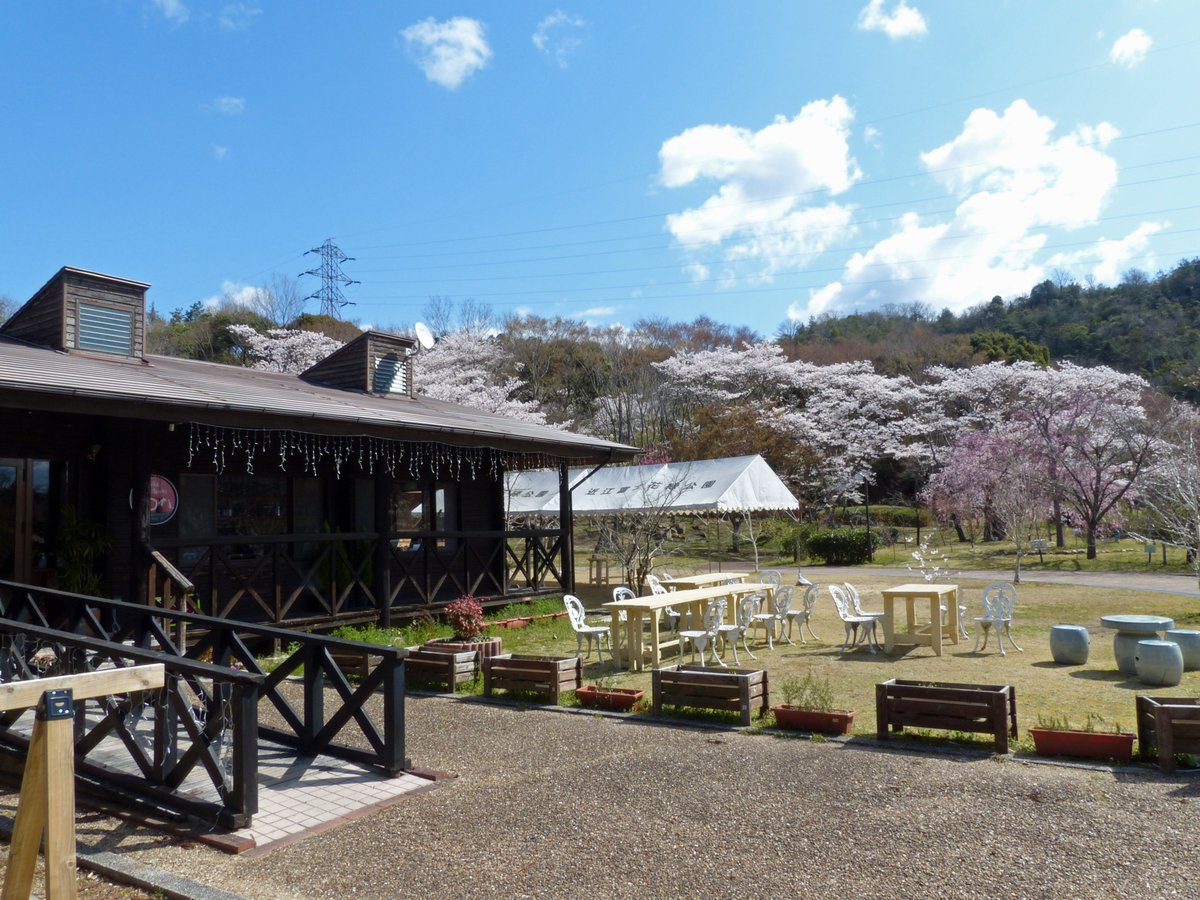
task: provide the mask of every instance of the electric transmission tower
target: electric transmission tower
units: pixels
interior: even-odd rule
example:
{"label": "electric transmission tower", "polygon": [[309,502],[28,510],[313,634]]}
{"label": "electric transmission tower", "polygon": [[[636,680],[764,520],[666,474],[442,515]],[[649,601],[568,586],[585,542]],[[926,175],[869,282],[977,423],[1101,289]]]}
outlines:
{"label": "electric transmission tower", "polygon": [[316,299],[320,301],[320,314],[335,318],[340,317],[340,310],[347,305],[353,305],[353,301],[346,300],[341,287],[361,283],[348,277],[341,271],[341,264],[354,259],[345,255],[330,237],[319,247],[311,249],[304,254],[319,254],[321,258],[321,266],[300,274],[320,277],[322,281],[321,286],[317,291],[305,298],[305,300]]}

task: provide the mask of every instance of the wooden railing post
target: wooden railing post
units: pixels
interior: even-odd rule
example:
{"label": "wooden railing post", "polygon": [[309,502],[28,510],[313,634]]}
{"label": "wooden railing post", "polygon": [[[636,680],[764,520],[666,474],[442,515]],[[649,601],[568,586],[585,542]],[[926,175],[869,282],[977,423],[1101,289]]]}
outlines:
{"label": "wooden railing post", "polygon": [[383,678],[384,722],[384,743],[387,757],[382,761],[385,769],[390,775],[397,775],[410,765],[405,754],[405,713],[406,673],[405,662],[402,658],[393,660],[384,660],[381,664],[389,667]]}

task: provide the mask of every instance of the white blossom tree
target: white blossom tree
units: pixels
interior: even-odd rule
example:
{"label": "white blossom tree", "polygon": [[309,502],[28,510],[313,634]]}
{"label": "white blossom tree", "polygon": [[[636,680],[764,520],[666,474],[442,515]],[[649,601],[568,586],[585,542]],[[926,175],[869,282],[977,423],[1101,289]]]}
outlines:
{"label": "white blossom tree", "polygon": [[435,399],[455,403],[518,420],[545,425],[545,416],[534,403],[513,399],[513,395],[521,385],[517,377],[507,374],[511,361],[494,339],[478,332],[459,331],[442,336],[433,348],[421,352],[414,363],[414,388],[417,393]]}
{"label": "white blossom tree", "polygon": [[344,344],[318,332],[283,329],[270,329],[264,335],[247,325],[230,325],[228,330],[243,343],[250,358],[250,367],[264,371],[299,374],[340,348]]}
{"label": "white blossom tree", "polygon": [[1140,480],[1136,505],[1143,515],[1148,528],[1137,536],[1148,541],[1158,540],[1168,545],[1183,548],[1200,585],[1200,411],[1186,403],[1175,403],[1160,430],[1151,460]]}

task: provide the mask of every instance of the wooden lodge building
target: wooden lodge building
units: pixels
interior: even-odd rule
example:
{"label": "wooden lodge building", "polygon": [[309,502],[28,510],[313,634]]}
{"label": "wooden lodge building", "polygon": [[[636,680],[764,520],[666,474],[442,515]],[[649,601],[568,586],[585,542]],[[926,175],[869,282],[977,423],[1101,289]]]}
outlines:
{"label": "wooden lodge building", "polygon": [[0,328],[0,579],[142,602],[179,595],[191,582],[190,604],[220,617],[290,626],[318,626],[346,620],[380,620],[435,607],[467,592],[498,602],[574,588],[569,491],[551,528],[505,530],[504,471],[557,466],[565,487],[568,467],[629,461],[636,448],[502,417],[412,394],[415,342],[399,336],[367,331],[299,376],[145,354],[145,283],[64,267]]}

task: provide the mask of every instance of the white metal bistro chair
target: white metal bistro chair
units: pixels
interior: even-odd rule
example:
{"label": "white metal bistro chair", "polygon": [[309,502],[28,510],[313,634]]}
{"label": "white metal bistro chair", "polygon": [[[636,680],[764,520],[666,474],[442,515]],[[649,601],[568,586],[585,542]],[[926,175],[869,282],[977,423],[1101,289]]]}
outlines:
{"label": "white metal bistro chair", "polygon": [[721,665],[725,665],[717,655],[715,644],[718,628],[724,621],[726,602],[725,598],[717,598],[709,601],[703,617],[703,627],[679,630],[680,650],[682,652],[685,641],[690,641],[692,648],[692,661],[695,661],[695,656],[698,648],[700,655],[700,665],[704,666],[704,656],[707,649],[711,647],[714,660]]}
{"label": "white metal bistro chair", "polygon": [[[977,631],[975,644],[972,653],[985,651],[992,624],[996,626],[996,634],[1001,656],[1006,656],[1004,645],[1005,635],[1016,650],[1023,652],[1023,648],[1017,645],[1011,634],[1011,625],[1016,602],[1016,589],[1012,584],[1004,582],[994,582],[984,587],[982,600],[984,615],[975,617]],[[980,636],[983,640],[983,644],[980,648]]]}
{"label": "white metal bistro chair", "polygon": [[768,648],[773,650],[773,644],[776,628],[778,628],[779,638],[790,643],[795,643],[785,636],[784,625],[791,608],[793,586],[777,586],[772,594],[770,611],[760,611],[754,617],[754,625],[763,627],[766,633]]}
{"label": "white metal bistro chair", "polygon": [[798,608],[790,609],[787,614],[788,628],[788,636],[790,640],[793,624],[798,624],[798,629],[800,642],[807,643],[804,636],[804,630],[806,626],[811,637],[815,642],[820,640],[813,630],[811,623],[811,617],[816,605],[821,586],[819,583],[810,583],[806,588]]}
{"label": "white metal bistro chair", "polygon": [[[677,630],[681,616],[680,612],[673,607],[665,607],[662,611],[663,620],[668,630]],[[671,593],[674,589],[668,589],[657,576],[649,573],[646,577],[646,583],[653,595],[660,595]]]}
{"label": "white metal bistro chair", "polygon": [[759,582],[765,584],[769,584],[774,588],[778,588],[782,582],[782,574],[777,570],[764,570],[760,573]]}
{"label": "white metal bistro chair", "polygon": [[871,612],[863,610],[862,605],[861,597],[855,586],[846,581],[844,588],[850,601],[850,610],[854,615],[874,618],[877,622],[881,622],[887,615],[883,612]]}
{"label": "white metal bistro chair", "polygon": [[[747,654],[753,659],[758,659],[751,651],[748,644],[747,633],[757,614],[763,597],[762,593],[756,592],[744,596],[738,601],[735,616],[735,621],[730,624],[723,623],[718,625],[716,635],[722,646],[722,652],[725,645],[732,646],[735,664],[741,666],[737,651],[737,641],[740,639]],[[725,665],[722,659],[720,664]]]}
{"label": "white metal bistro chair", "polygon": [[[875,636],[875,628],[877,620],[873,617],[856,615],[851,612],[848,598],[843,589],[836,585],[830,585],[829,590],[839,617],[843,622],[845,629],[845,640],[841,649],[842,654],[862,641],[866,643],[869,650],[872,654],[876,653],[877,642]],[[861,628],[862,636],[858,633]]]}
{"label": "white metal bistro chair", "polygon": [[582,656],[582,645],[585,638],[588,642],[588,656],[591,655],[593,642],[595,642],[598,661],[602,661],[602,647],[608,642],[610,655],[615,665],[615,657],[610,641],[610,630],[608,626],[595,626],[586,624],[584,608],[581,601],[575,596],[567,594],[563,599],[573,629],[577,639],[577,656]]}

